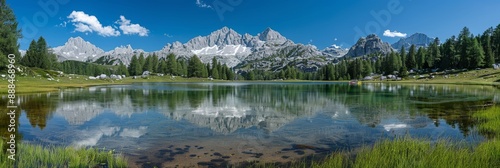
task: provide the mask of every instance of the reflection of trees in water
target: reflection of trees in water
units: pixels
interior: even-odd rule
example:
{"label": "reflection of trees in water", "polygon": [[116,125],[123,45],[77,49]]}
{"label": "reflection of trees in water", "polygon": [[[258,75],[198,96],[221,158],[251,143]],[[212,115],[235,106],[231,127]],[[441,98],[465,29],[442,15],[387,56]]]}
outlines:
{"label": "reflection of trees in water", "polygon": [[[482,87],[466,86],[422,85],[367,84],[360,86],[352,86],[345,84],[255,84],[241,85],[207,84],[141,84],[129,86],[94,87],[86,89],[78,89],[61,93],[56,97],[43,94],[24,96],[21,107],[25,110],[28,118],[32,126],[37,126],[43,129],[47,121],[58,106],[77,104],[93,104],[92,108],[99,108],[95,115],[81,115],[80,117],[95,117],[107,108],[120,115],[146,111],[146,109],[157,108],[167,116],[177,119],[182,118],[201,124],[213,124],[219,127],[235,127],[245,128],[251,125],[273,130],[297,118],[314,115],[319,112],[334,116],[338,110],[344,110],[363,124],[375,128],[384,118],[393,117],[416,128],[424,127],[428,124],[433,123],[438,127],[440,118],[444,120],[450,125],[458,127],[464,135],[468,134],[474,123],[470,116],[475,107],[489,101],[498,101],[493,98],[498,96],[497,91]],[[242,118],[227,120],[228,116],[202,116],[203,114],[186,115],[194,109],[214,108],[220,106],[235,106],[236,110],[250,109]],[[234,128],[217,128],[221,130],[227,130],[234,131]],[[426,116],[431,120],[424,120],[420,116]],[[210,123],[215,121],[225,122],[226,123]],[[80,121],[89,121],[87,118]]]}
{"label": "reflection of trees in water", "polygon": [[[4,107],[0,108],[0,138],[2,138],[4,142],[2,143],[5,143],[10,140],[10,137],[12,133],[8,131],[10,123],[11,118],[9,117],[11,116],[6,114],[13,109],[8,109]],[[16,109],[16,114],[14,119],[16,124],[14,125],[15,130],[14,136],[15,136],[16,143],[19,144],[20,140],[22,139],[22,135],[19,130],[19,121],[20,113],[21,113],[19,109]],[[8,99],[0,99],[0,105],[5,106],[7,105]],[[3,145],[4,149],[0,149],[3,152],[7,153],[7,149],[10,147],[6,144]],[[2,159],[6,159],[8,158],[4,158]]]}
{"label": "reflection of trees in water", "polygon": [[[401,116],[401,119],[408,117],[414,117],[418,115],[424,115],[433,120],[435,126],[439,126],[439,120],[445,120],[447,124],[454,128],[458,127],[465,137],[469,135],[471,128],[474,127],[475,120],[472,116],[473,112],[479,110],[483,105],[495,102],[494,97],[499,95],[492,87],[477,86],[470,86],[436,85],[400,85],[374,84],[367,87],[371,92],[365,97],[371,97],[369,102],[384,106],[378,109],[384,109],[388,111],[399,112],[407,112],[408,116]],[[424,127],[421,123],[415,122],[411,122],[414,126]],[[384,97],[388,100],[384,101],[379,99],[380,95]],[[364,104],[368,102],[360,101]],[[363,118],[359,116],[355,118]]]}
{"label": "reflection of trees in water", "polygon": [[42,95],[41,94],[37,95],[24,97],[21,98],[21,101],[19,107],[21,107],[24,111],[32,127],[34,127],[38,126],[42,130],[46,127],[47,121],[51,118],[53,113],[57,106],[57,102],[52,100],[51,101],[50,94],[46,94]]}

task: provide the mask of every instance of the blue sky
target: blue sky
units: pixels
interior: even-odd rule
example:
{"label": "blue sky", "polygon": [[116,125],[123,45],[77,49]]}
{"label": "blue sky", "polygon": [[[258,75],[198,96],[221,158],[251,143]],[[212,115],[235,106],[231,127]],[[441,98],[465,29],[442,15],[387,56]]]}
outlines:
{"label": "blue sky", "polygon": [[[27,49],[31,40],[43,36],[51,47],[63,45],[68,38],[79,36],[101,48],[107,51],[121,45],[130,45],[134,48],[139,48],[149,51],[160,50],[165,44],[177,41],[184,43],[193,37],[206,35],[225,26],[229,27],[241,34],[248,33],[255,35],[270,27],[297,43],[313,44],[321,49],[334,44],[350,47],[359,37],[372,33],[379,35],[385,41],[392,43],[397,41],[402,34],[410,35],[417,32],[425,33],[431,37],[438,37],[443,40],[453,35],[457,35],[464,26],[469,27],[474,34],[482,33],[487,28],[500,24],[500,1],[496,0],[469,1],[463,0],[375,0],[317,0],[305,1],[283,0],[132,0],[125,1],[121,0],[33,0],[29,2],[18,0],[6,0],[14,11],[23,30],[24,38],[20,40],[21,49]],[[385,30],[391,30],[385,34],[394,37],[384,36]]]}

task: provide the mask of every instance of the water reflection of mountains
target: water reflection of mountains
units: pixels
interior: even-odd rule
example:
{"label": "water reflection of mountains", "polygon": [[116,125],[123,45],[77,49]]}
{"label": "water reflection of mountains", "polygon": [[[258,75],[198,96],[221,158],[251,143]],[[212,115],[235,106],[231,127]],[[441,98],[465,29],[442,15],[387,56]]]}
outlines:
{"label": "water reflection of mountains", "polygon": [[[43,129],[46,125],[46,121],[51,118],[54,114],[63,116],[71,125],[80,125],[106,112],[112,112],[121,117],[129,117],[136,113],[142,113],[148,111],[155,111],[175,120],[185,120],[202,127],[207,127],[218,133],[230,133],[242,128],[256,127],[271,132],[298,118],[311,117],[319,113],[325,114],[333,118],[340,119],[354,118],[363,124],[374,127],[380,124],[381,120],[390,116],[398,118],[401,122],[417,128],[433,124],[439,127],[439,120],[445,120],[450,126],[458,126],[466,136],[474,123],[470,116],[470,112],[489,102],[499,102],[498,92],[492,88],[484,86],[417,85],[369,84],[361,86],[352,86],[341,84],[176,84],[157,83],[159,84],[140,84],[120,86],[107,86],[68,90],[57,93],[29,95],[21,97],[21,105],[33,127],[37,126]],[[419,116],[427,116],[427,120]]]}

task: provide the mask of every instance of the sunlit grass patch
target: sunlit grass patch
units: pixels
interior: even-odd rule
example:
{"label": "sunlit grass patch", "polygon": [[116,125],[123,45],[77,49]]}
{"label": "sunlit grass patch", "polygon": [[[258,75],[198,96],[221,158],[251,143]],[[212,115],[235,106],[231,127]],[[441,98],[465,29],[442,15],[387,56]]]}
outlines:
{"label": "sunlit grass patch", "polygon": [[[8,158],[8,153],[0,152],[0,167],[45,167],[49,168],[54,167],[98,167],[102,166],[107,167],[127,167],[127,161],[123,156],[110,150],[92,148],[86,149],[77,149],[70,147],[63,147],[45,146],[21,143],[17,146],[16,161],[14,162]],[[4,149],[6,143],[2,140],[0,140],[0,148]]]}
{"label": "sunlit grass patch", "polygon": [[500,137],[500,107],[496,106],[476,113],[474,115],[479,121],[482,124],[479,124],[478,129],[483,133],[487,134],[487,136],[489,136]]}

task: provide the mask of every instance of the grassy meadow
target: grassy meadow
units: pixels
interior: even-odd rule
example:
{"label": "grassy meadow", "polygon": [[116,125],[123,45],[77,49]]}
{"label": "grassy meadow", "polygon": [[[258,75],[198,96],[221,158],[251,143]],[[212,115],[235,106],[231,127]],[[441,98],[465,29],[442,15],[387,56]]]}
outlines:
{"label": "grassy meadow", "polygon": [[[21,143],[17,145],[16,161],[14,162],[9,158],[5,151],[0,153],[0,167],[36,167],[40,168],[65,167],[119,167],[119,168],[128,166],[126,160],[122,155],[114,153],[113,151],[109,151],[102,149],[91,148],[87,149],[77,149],[70,147],[59,147],[51,146],[45,147],[45,146]],[[6,144],[1,138],[0,141],[0,147],[4,150]]]}

